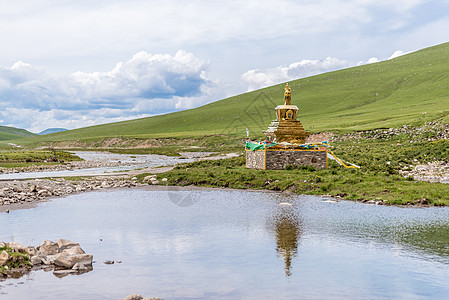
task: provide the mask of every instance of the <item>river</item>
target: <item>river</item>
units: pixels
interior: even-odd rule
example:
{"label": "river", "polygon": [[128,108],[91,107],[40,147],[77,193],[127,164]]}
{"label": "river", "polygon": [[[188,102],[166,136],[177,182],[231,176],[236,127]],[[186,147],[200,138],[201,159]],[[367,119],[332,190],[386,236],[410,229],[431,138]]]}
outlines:
{"label": "river", "polygon": [[[21,278],[0,282],[0,299],[120,299],[130,294],[139,293],[146,297],[159,297],[165,299],[449,299],[449,208],[413,208],[369,205],[346,201],[336,201],[318,196],[284,195],[276,193],[209,189],[200,190],[150,191],[142,189],[130,189],[89,192],[52,200],[32,209],[12,211],[8,214],[0,214],[0,241],[16,241],[23,244],[36,246],[46,239],[66,238],[80,243],[84,250],[94,256],[94,270],[88,273],[58,278],[51,272],[35,271]],[[113,264],[103,264],[105,260],[117,261]]]}
{"label": "river", "polygon": [[119,154],[107,152],[89,151],[73,151],[70,152],[87,162],[100,165],[104,164],[112,166],[107,166],[83,168],[76,168],[68,170],[57,170],[51,171],[47,170],[30,172],[21,172],[0,174],[0,180],[21,180],[41,178],[56,177],[87,176],[93,176],[116,175],[120,172],[131,170],[165,166],[172,166],[181,163],[185,163],[208,157],[213,152],[181,152],[182,156],[170,156],[151,154]]}

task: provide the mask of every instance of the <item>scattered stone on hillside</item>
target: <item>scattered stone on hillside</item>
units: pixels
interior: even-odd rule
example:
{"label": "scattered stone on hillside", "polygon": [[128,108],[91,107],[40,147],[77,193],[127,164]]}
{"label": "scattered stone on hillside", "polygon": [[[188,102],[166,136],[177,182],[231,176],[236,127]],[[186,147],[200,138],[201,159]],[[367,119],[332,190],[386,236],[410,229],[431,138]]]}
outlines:
{"label": "scattered stone on hillside", "polygon": [[332,136],[330,141],[335,141],[356,140],[360,139],[369,140],[387,140],[396,137],[403,136],[407,136],[411,143],[415,143],[449,139],[449,124],[440,123],[435,121],[436,122],[429,122],[419,127],[415,127],[408,125],[403,125],[402,127],[385,129],[381,129],[365,131],[360,131],[346,134],[339,136]]}
{"label": "scattered stone on hillside", "polygon": [[405,177],[411,177],[415,180],[420,181],[437,182],[449,184],[449,162],[435,161],[429,163],[425,165],[421,164],[414,166],[406,166],[398,172]]}

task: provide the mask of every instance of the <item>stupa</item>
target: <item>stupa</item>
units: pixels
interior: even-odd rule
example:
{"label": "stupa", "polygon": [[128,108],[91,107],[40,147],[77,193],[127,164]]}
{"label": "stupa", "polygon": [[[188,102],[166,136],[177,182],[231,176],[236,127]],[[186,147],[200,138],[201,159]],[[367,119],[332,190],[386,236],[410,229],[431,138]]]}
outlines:
{"label": "stupa", "polygon": [[279,105],[275,108],[276,112],[276,120],[272,121],[268,128],[264,133],[269,141],[279,143],[284,142],[301,144],[305,143],[306,137],[310,135],[310,132],[306,132],[303,127],[301,123],[297,118],[299,110],[297,106],[291,104],[291,89],[288,82],[285,87],[284,94],[284,105]]}
{"label": "stupa", "polygon": [[249,168],[267,170],[273,169],[278,170],[296,168],[303,166],[310,165],[318,169],[322,169],[327,168],[327,147],[323,144],[306,144],[304,139],[311,134],[305,131],[301,123],[297,118],[299,110],[297,106],[291,104],[291,89],[287,82],[284,91],[284,104],[276,106],[276,120],[272,121],[268,128],[264,133],[267,137],[267,141],[254,141],[248,140],[246,143],[246,167]]}

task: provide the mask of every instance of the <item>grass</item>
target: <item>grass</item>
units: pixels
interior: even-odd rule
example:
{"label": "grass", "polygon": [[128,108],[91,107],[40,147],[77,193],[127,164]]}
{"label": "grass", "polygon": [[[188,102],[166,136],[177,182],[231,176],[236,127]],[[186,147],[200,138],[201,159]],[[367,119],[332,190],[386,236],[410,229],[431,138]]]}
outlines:
{"label": "grass", "polygon": [[32,149],[35,147],[62,148],[67,151],[104,151],[122,154],[155,154],[173,156],[179,156],[181,152],[231,152],[239,150],[242,139],[237,137],[232,137],[221,135],[212,135],[193,138],[158,138],[149,139],[122,137],[100,138],[92,138],[86,139],[81,142],[69,143],[67,145],[67,141],[53,142],[51,144],[41,143],[26,146],[25,149]]}
{"label": "grass", "polygon": [[63,163],[70,161],[80,160],[81,159],[67,152],[60,151],[40,150],[13,150],[0,150],[0,167],[9,168],[25,167],[33,165],[51,165]]}
{"label": "grass", "polygon": [[35,136],[36,135],[23,129],[20,129],[12,127],[4,126],[0,126],[0,141],[3,141],[16,139],[20,138],[27,137]]}
{"label": "grass", "polygon": [[3,163],[5,162],[0,162],[0,167],[3,168],[23,168],[31,166],[44,166],[57,165],[61,163],[53,162],[50,163],[46,162],[11,162]]}
{"label": "grass", "polygon": [[[292,103],[300,108],[299,117],[305,128],[312,132],[331,131],[343,133],[356,130],[395,127],[405,124],[419,124],[436,119],[449,123],[449,96],[446,89],[449,84],[449,74],[446,69],[449,59],[449,42],[441,45],[428,48],[387,61],[355,67],[291,81],[292,95]],[[194,138],[209,135],[220,135],[245,137],[245,128],[249,129],[252,137],[260,135],[274,117],[274,107],[283,103],[283,93],[284,83],[274,86],[224,99],[198,108],[147,118],[95,126],[19,140],[20,144],[66,141],[100,140],[108,137],[131,138],[141,139],[166,137],[179,138]]]}
{"label": "grass", "polygon": [[[261,189],[279,191],[288,191],[299,194],[326,195],[341,197],[345,199],[365,202],[370,201],[380,201],[384,204],[449,206],[449,184],[419,182],[399,175],[399,170],[404,166],[414,164],[414,159],[419,158],[422,163],[436,159],[443,160],[448,158],[449,141],[421,143],[399,147],[392,144],[396,139],[361,143],[351,141],[334,143],[334,152],[338,157],[362,166],[362,169],[344,169],[331,160],[327,170],[317,170],[309,166],[288,170],[257,170],[245,168],[245,157],[214,161],[204,161],[185,164],[180,165],[173,170],[159,175],[168,179],[166,184],[183,186],[192,185],[211,187],[225,187],[241,189]],[[142,174],[137,177],[141,180],[149,174]]]}

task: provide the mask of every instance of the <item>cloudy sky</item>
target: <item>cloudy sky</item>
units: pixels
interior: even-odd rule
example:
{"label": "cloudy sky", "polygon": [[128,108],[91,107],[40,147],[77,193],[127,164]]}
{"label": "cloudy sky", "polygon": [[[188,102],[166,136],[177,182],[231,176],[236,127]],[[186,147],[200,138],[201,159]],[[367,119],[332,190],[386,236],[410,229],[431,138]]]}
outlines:
{"label": "cloudy sky", "polygon": [[449,41],[449,1],[415,0],[263,0],[258,1],[174,0],[17,0],[1,2],[0,9],[0,125],[19,127],[35,132],[51,127],[77,128],[92,125],[154,115],[195,107],[240,93],[285,81],[366,63],[380,61],[412,51]]}

